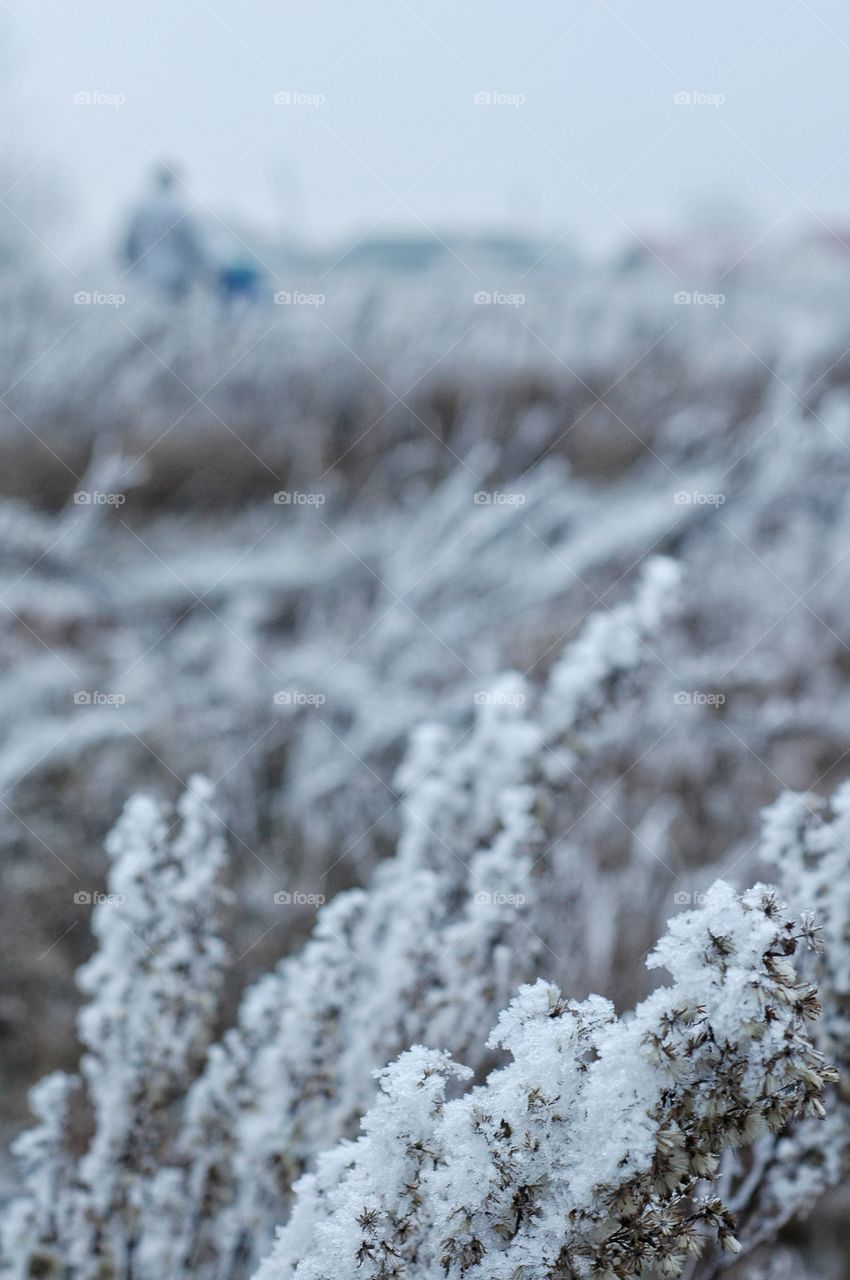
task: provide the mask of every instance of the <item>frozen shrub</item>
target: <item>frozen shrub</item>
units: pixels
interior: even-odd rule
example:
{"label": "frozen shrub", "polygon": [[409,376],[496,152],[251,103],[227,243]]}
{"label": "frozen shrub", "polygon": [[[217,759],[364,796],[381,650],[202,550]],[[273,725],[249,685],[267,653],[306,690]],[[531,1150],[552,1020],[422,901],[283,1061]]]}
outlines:
{"label": "frozen shrub", "polygon": [[[848,792],[838,790],[829,823],[812,797],[784,796],[768,814],[759,859],[775,863],[780,893],[760,887],[740,896],[718,883],[703,909],[675,917],[649,964],[668,969],[673,980],[620,1019],[607,999],[568,1000],[546,979],[552,961],[538,928],[557,903],[557,874],[547,857],[595,765],[594,751],[641,687],[679,591],[675,564],[649,560],[632,601],[594,613],[554,665],[543,688],[510,674],[477,699],[471,725],[422,725],[397,776],[401,834],[396,854],[378,866],[366,887],[340,894],[322,909],[308,943],[245,991],[237,1025],[213,1042],[225,956],[218,929],[224,850],[212,813],[210,785],[196,778],[180,803],[176,836],[161,805],[137,796],[110,838],[110,895],[92,913],[99,950],[79,975],[89,1001],[81,1014],[82,1078],[52,1075],[32,1095],[38,1125],[18,1141],[22,1192],[4,1216],[3,1251],[12,1276],[63,1275],[72,1280],[234,1280],[251,1274],[292,1206],[292,1182],[302,1177],[290,1222],[260,1273],[263,1280],[479,1274],[493,1280],[640,1275],[713,1277],[730,1250],[761,1268],[763,1246],[839,1178],[848,1148],[846,1106],[828,1061],[846,1069]],[[589,925],[566,912],[560,926],[579,965]],[[822,933],[823,947],[794,958],[800,940],[814,945]],[[824,1018],[816,1024],[815,982],[823,992]],[[350,1143],[365,1112],[364,1137]]]}
{"label": "frozen shrub", "polygon": [[850,999],[850,787],[846,782],[837,790],[828,807],[817,796],[785,793],[764,814],[762,842],[757,856],[770,866],[780,892],[800,918],[815,921],[817,946],[801,968],[804,976],[817,984],[822,1013],[811,1034],[815,1045],[838,1069],[838,1085],[825,1100],[826,1121],[800,1117],[783,1133],[762,1135],[746,1161],[736,1153],[727,1160],[724,1172],[745,1251],[757,1252],[760,1246],[772,1245],[781,1229],[790,1221],[804,1217],[827,1190],[840,1184],[850,1168]]}
{"label": "frozen shrub", "polygon": [[223,1280],[254,1257],[286,1210],[292,1181],[330,1140],[351,1133],[373,1094],[371,1071],[415,1040],[450,1046],[455,1053],[479,1054],[487,1028],[516,985],[538,971],[544,950],[533,925],[544,883],[533,873],[545,849],[540,809],[553,785],[552,761],[558,761],[560,785],[567,789],[583,768],[565,740],[588,728],[613,703],[619,682],[653,656],[646,642],[662,628],[675,603],[679,575],[672,561],[649,561],[634,602],[592,615],[580,637],[565,649],[542,699],[518,676],[506,677],[476,705],[473,725],[456,736],[434,724],[420,729],[396,782],[402,794],[402,830],[397,853],[375,871],[367,892],[358,889],[339,896],[320,912],[315,932],[303,949],[247,993],[237,1027],[210,1054],[207,1068],[188,1094],[185,1126],[177,1142],[190,1169],[187,1179],[188,1218],[197,1228],[187,1256],[196,1275],[204,1267]]}
{"label": "frozen shrub", "polygon": [[591,1274],[606,1280],[652,1274],[675,1277],[704,1247],[706,1232],[732,1253],[740,1250],[728,1209],[712,1188],[722,1152],[782,1128],[793,1117],[824,1114],[819,1095],[834,1074],[813,1044],[808,1024],[819,1012],[815,991],[798,978],[792,959],[801,934],[771,891],[760,886],[740,897],[719,881],[702,909],[676,917],[649,961],[672,974],[672,985],[657,990],[627,1018],[617,1019],[609,1002],[595,997],[576,1005],[544,981],[524,988],[500,1018],[489,1042],[513,1059],[459,1099],[446,1099],[452,1077],[468,1080],[472,1072],[453,1063],[446,1053],[416,1046],[378,1075],[382,1093],[363,1121],[364,1137],[321,1158],[317,1172],[300,1182],[295,1210],[271,1257],[257,1272],[258,1280],[337,1280],[485,1276],[490,1280],[540,1280]]}
{"label": "frozen shrub", "polygon": [[4,1253],[14,1259],[20,1275],[39,1274],[35,1259],[55,1254],[55,1269],[80,1277],[132,1276],[147,1183],[166,1156],[169,1139],[169,1111],[203,1061],[216,1016],[226,953],[218,933],[224,846],[208,807],[210,783],[195,777],[178,805],[179,830],[175,836],[162,806],[143,794],[130,801],[106,845],[112,863],[108,890],[94,908],[91,924],[100,947],[78,977],[89,999],[79,1018],[79,1033],[84,1049],[81,1070],[94,1130],[86,1150],[76,1161],[68,1140],[66,1107],[70,1093],[82,1084],[74,1078],[52,1076],[35,1090],[33,1106],[42,1123],[17,1144],[26,1169],[26,1202],[14,1207],[4,1237]]}
{"label": "frozen shrub", "polygon": [[66,1225],[75,1164],[69,1129],[69,1102],[82,1085],[78,1077],[58,1072],[41,1080],[30,1092],[30,1106],[39,1124],[18,1136],[12,1148],[20,1173],[21,1194],[6,1207],[1,1235],[3,1263],[19,1276],[58,1276],[61,1272],[62,1247],[67,1243]]}
{"label": "frozen shrub", "polygon": [[142,797],[133,802],[109,844],[115,862],[109,887],[127,907],[99,906],[94,925],[102,947],[80,976],[92,999],[80,1018],[87,1053],[82,1064],[94,1112],[94,1137],[78,1168],[84,1188],[69,1249],[82,1271],[104,1255],[122,1276],[241,1275],[272,1238],[273,1227],[285,1213],[293,1180],[328,1143],[353,1131],[374,1093],[371,1071],[417,1039],[474,1056],[493,1019],[516,985],[539,970],[543,949],[532,924],[535,904],[546,883],[534,874],[544,848],[545,796],[555,785],[568,797],[585,764],[576,744],[617,702],[620,687],[652,654],[648,645],[674,608],[679,573],[670,561],[649,561],[634,600],[594,616],[556,664],[543,696],[518,676],[507,676],[476,703],[473,724],[454,733],[433,724],[419,731],[399,776],[403,830],[396,855],[377,868],[368,888],[340,895],[322,910],[309,943],[245,993],[238,1025],[208,1051],[202,1072],[194,1079],[215,1009],[220,957],[210,904],[221,854],[218,840],[205,852],[205,794],[193,791],[178,840],[169,850],[160,808]]}

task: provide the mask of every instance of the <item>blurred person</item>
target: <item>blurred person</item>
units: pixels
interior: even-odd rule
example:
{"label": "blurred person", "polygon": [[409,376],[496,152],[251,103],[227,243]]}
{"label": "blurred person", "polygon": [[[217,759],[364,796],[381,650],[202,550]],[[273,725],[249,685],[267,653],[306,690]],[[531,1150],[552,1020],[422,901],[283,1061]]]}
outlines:
{"label": "blurred person", "polygon": [[173,168],[162,164],[153,173],[153,190],[132,214],[123,249],[123,257],[129,270],[140,280],[174,299],[183,297],[209,276],[208,255],[203,236],[180,190],[181,185]]}

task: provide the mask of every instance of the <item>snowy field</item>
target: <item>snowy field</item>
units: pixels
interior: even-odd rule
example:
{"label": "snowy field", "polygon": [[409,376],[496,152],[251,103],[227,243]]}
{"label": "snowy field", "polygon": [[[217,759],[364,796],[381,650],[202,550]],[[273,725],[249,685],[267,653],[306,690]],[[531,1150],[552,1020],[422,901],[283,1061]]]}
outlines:
{"label": "snowy field", "polygon": [[850,996],[850,256],[800,243],[705,269],[653,257],[517,262],[481,247],[409,272],[303,264],[286,298],[230,308],[196,297],[168,306],[94,271],[76,302],[44,262],[25,260],[9,223],[0,260],[0,786],[3,1130],[24,1136],[1,1232],[9,1276],[101,1280],[389,1280],[657,1277],[842,1280],[849,1263],[839,1229],[850,1130],[847,1001]]}

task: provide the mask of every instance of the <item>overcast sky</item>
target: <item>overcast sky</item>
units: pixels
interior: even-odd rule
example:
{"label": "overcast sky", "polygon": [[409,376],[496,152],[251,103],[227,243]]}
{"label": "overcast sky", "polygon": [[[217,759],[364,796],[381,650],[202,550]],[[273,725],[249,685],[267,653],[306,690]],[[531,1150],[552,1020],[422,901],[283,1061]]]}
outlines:
{"label": "overcast sky", "polygon": [[[340,239],[372,227],[375,233],[499,227],[596,239],[668,220],[696,195],[728,195],[754,207],[760,229],[780,220],[850,216],[850,12],[845,0],[716,0],[711,4],[622,0],[308,0],[119,0],[1,0],[0,21],[21,122],[13,164],[19,169],[38,160],[31,176],[59,173],[78,217],[106,233],[141,186],[154,156],[180,162],[195,194],[224,214],[242,213],[314,239]],[[74,103],[80,93],[118,98],[118,102]]]}

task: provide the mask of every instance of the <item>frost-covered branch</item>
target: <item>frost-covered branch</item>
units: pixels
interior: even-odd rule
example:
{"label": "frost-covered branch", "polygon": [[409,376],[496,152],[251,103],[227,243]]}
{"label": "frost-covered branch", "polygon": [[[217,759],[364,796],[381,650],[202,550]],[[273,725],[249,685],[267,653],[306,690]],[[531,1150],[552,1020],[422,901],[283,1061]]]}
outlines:
{"label": "frost-covered branch", "polygon": [[76,1280],[105,1275],[134,1276],[133,1256],[138,1244],[145,1185],[166,1157],[170,1135],[169,1111],[203,1061],[216,1019],[225,952],[218,932],[224,847],[208,803],[210,783],[194,777],[178,805],[179,831],[172,838],[164,807],[146,795],[132,798],[106,844],[111,861],[108,889],[91,913],[98,950],[79,975],[79,984],[90,999],[79,1016],[79,1035],[85,1049],[81,1065],[94,1134],[78,1161],[65,1142],[66,1106],[72,1082],[54,1075],[36,1089],[33,1105],[42,1125],[21,1139],[18,1147],[30,1171],[27,1184],[29,1206],[15,1209],[4,1237],[4,1253],[14,1259],[21,1275],[29,1275],[33,1257],[54,1248],[57,1268],[64,1266]]}
{"label": "frost-covered branch", "polygon": [[[816,796],[786,792],[765,813],[757,861],[771,866],[780,893],[811,930],[817,945],[802,964],[803,976],[817,984],[822,1013],[811,1034],[817,1048],[835,1065],[840,1077],[825,1101],[826,1121],[798,1118],[783,1135],[765,1134],[745,1158],[738,1152],[726,1159],[723,1174],[729,1200],[739,1220],[741,1243],[748,1254],[774,1242],[783,1225],[805,1216],[824,1193],[841,1182],[850,1168],[850,899],[850,783],[838,788],[828,807]],[[710,1263],[698,1271],[702,1280],[716,1273]]]}
{"label": "frost-covered branch", "polygon": [[372,1071],[414,1041],[450,1046],[458,1054],[479,1054],[487,1029],[518,983],[535,975],[541,961],[541,943],[527,921],[542,885],[533,872],[544,848],[542,814],[556,764],[559,786],[567,788],[582,764],[571,746],[613,700],[619,680],[653,655],[647,644],[658,634],[675,603],[678,575],[675,564],[660,559],[649,562],[634,602],[594,614],[557,664],[541,700],[519,676],[509,676],[477,703],[474,724],[457,739],[438,725],[421,728],[396,782],[402,793],[402,834],[396,855],[377,869],[368,890],[342,894],[320,913],[315,933],[301,953],[285,962],[246,996],[238,1025],[210,1055],[208,1067],[189,1095],[181,1147],[189,1164],[189,1218],[198,1228],[188,1256],[222,1280],[252,1257],[285,1214],[292,1181],[328,1143],[353,1131],[373,1095]]}
{"label": "frost-covered branch", "polygon": [[300,1184],[294,1214],[256,1280],[376,1280],[479,1276],[492,1280],[551,1280],[591,1274],[608,1280],[651,1273],[674,1277],[703,1248],[707,1232],[733,1253],[739,1249],[729,1211],[711,1189],[721,1152],[782,1128],[792,1117],[823,1114],[819,1096],[833,1073],[813,1044],[808,1024],[819,1012],[815,991],[797,977],[792,959],[800,934],[772,891],[760,886],[740,897],[719,881],[702,909],[675,917],[649,962],[668,969],[674,981],[641,1003],[630,1018],[617,1019],[609,1002],[595,997],[576,1005],[544,981],[523,989],[500,1019],[488,1043],[511,1054],[512,1061],[460,1098],[446,1100],[452,1077],[468,1080],[472,1072],[456,1066],[446,1053],[416,1046],[380,1074],[381,1095],[363,1121],[364,1137],[331,1151]]}
{"label": "frost-covered branch", "polygon": [[556,786],[567,798],[584,765],[582,739],[615,703],[621,681],[654,656],[651,647],[674,604],[679,573],[669,560],[649,561],[634,602],[594,614],[556,665],[542,697],[519,676],[508,676],[476,700],[473,725],[453,733],[437,725],[422,728],[398,777],[403,830],[396,855],[378,868],[368,888],[341,895],[322,911],[307,946],[245,993],[238,1025],[206,1053],[223,958],[215,927],[221,845],[205,828],[206,794],[200,783],[182,801],[183,831],[171,846],[160,807],[143,797],[132,802],[108,845],[114,863],[109,885],[113,900],[96,908],[94,926],[101,949],[79,975],[90,999],[79,1020],[85,1054],[82,1067],[93,1109],[94,1136],[77,1169],[79,1189],[69,1211],[76,1224],[69,1252],[82,1278],[102,1260],[131,1280],[191,1274],[223,1278],[243,1273],[267,1245],[289,1202],[291,1183],[326,1145],[353,1131],[374,1093],[371,1071],[418,1039],[473,1055],[512,990],[539,968],[541,944],[522,916],[542,887],[534,869],[545,849],[545,797]]}

